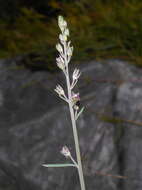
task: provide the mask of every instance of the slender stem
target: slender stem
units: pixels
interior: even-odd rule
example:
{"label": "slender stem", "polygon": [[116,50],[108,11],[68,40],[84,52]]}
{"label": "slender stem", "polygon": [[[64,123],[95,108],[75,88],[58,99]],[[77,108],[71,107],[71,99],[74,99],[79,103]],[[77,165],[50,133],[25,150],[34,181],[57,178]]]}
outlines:
{"label": "slender stem", "polygon": [[70,84],[69,77],[68,74],[66,79],[67,81],[68,90],[69,106],[70,112],[72,125],[73,129],[73,132],[75,144],[76,153],[78,166],[78,170],[79,176],[81,187],[82,190],[85,190],[85,186],[83,173],[81,160],[80,151],[79,145],[78,136],[76,125],[74,113],[72,105],[72,100],[71,95]]}
{"label": "slender stem", "polygon": [[75,117],[74,112],[72,104],[71,86],[70,81],[68,68],[67,61],[66,48],[66,44],[64,44],[64,45],[65,61],[67,66],[66,69],[66,79],[68,94],[68,101],[70,113],[72,125],[73,130],[73,134],[74,138],[75,146],[76,153],[78,166],[79,179],[80,179],[81,190],[85,190],[85,185],[83,173],[82,166],[81,157],[79,143],[78,137],[78,133],[77,131]]}
{"label": "slender stem", "polygon": [[67,98],[60,95],[59,96],[59,97],[68,103],[68,102]]}
{"label": "slender stem", "polygon": [[75,80],[71,86],[71,89],[73,89],[77,83],[77,80]]}
{"label": "slender stem", "polygon": [[70,156],[71,161],[72,161],[77,168],[78,170],[78,165],[76,161],[74,160],[72,156]]}

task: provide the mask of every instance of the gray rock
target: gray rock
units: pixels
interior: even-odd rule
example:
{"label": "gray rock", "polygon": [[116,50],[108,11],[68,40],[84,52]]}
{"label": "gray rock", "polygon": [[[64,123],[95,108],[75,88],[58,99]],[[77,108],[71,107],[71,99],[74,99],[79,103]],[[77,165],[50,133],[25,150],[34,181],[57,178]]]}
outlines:
{"label": "gray rock", "polygon": [[[0,133],[0,189],[5,190],[40,190],[55,189],[59,190],[66,189],[79,189],[78,175],[75,168],[45,168],[41,164],[50,163],[60,163],[69,162],[60,153],[62,146],[67,144],[75,158],[74,145],[70,117],[67,105],[55,95],[53,88],[59,83],[65,86],[64,76],[60,73],[52,74],[44,71],[34,72],[16,66],[15,62],[10,60],[0,60],[0,124],[1,128]],[[142,127],[141,123],[142,113],[142,76],[142,70],[124,62],[113,60],[101,63],[93,61],[89,63],[85,63],[78,66],[82,73],[77,89],[80,93],[82,102],[81,103],[85,108],[84,112],[77,123],[83,162],[85,178],[87,190],[101,189],[102,190],[130,190],[134,189],[139,190],[142,188],[141,179],[142,181],[142,167],[140,163],[142,155],[141,147],[142,145]],[[121,178],[117,175],[127,176],[129,178]]]}

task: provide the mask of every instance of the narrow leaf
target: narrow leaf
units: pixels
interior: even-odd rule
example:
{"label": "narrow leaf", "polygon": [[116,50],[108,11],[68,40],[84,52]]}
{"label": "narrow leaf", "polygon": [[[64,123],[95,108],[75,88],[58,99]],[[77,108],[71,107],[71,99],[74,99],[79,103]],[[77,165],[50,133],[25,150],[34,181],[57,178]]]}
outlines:
{"label": "narrow leaf", "polygon": [[78,118],[84,110],[84,107],[82,107],[78,114],[77,113],[76,120],[78,119]]}
{"label": "narrow leaf", "polygon": [[77,167],[73,164],[44,164],[41,166],[48,167]]}

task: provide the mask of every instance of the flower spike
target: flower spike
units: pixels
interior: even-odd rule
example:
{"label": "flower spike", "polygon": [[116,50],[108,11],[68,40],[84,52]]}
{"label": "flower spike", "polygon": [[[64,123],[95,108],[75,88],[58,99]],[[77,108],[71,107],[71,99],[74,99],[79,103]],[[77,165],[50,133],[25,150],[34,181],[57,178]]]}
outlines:
{"label": "flower spike", "polygon": [[[59,43],[57,43],[56,48],[59,53],[59,55],[56,59],[57,66],[62,70],[65,75],[67,87],[67,98],[66,96],[63,88],[59,85],[56,86],[55,91],[59,96],[62,99],[68,103],[69,107],[72,125],[74,138],[76,155],[77,161],[74,160],[67,146],[64,146],[60,152],[67,158],[72,159],[70,160],[74,163],[72,164],[68,164],[69,167],[70,166],[75,166],[78,170],[79,177],[81,188],[81,190],[85,190],[85,185],[83,173],[81,158],[79,143],[78,135],[77,132],[76,121],[80,115],[83,111],[84,108],[80,109],[80,98],[79,93],[74,93],[73,90],[74,87],[78,81],[79,78],[81,74],[79,70],[75,68],[72,75],[72,83],[70,80],[69,68],[68,65],[71,59],[73,52],[73,46],[71,46],[71,42],[67,40],[70,34],[67,25],[67,23],[62,16],[58,16],[58,24],[61,31],[59,35]],[[65,164],[57,164],[57,165],[53,167],[63,167],[68,166]],[[47,165],[48,168],[52,165]]]}

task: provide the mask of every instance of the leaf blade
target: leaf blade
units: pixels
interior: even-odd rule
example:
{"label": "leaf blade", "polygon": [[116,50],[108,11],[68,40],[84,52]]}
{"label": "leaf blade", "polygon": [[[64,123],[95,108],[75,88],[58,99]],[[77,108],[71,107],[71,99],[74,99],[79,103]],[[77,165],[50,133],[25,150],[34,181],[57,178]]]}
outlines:
{"label": "leaf blade", "polygon": [[73,164],[43,164],[42,166],[50,168],[53,167],[57,167],[55,168],[62,167],[77,167]]}
{"label": "leaf blade", "polygon": [[76,121],[84,110],[84,107],[82,107],[78,114],[77,114],[76,119]]}

